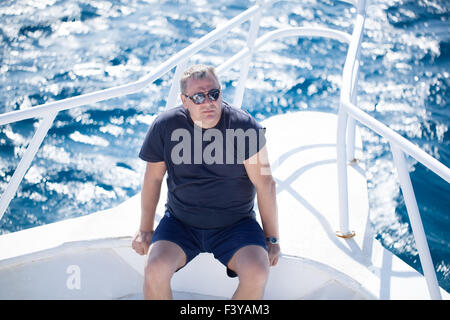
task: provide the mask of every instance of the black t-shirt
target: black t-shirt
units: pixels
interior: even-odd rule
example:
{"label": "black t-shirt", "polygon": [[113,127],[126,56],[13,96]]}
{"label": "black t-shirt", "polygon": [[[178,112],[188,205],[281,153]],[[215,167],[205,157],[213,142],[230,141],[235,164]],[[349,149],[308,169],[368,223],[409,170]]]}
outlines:
{"label": "black t-shirt", "polygon": [[249,114],[245,111],[231,106],[223,102],[220,120],[214,128],[204,129],[194,124],[187,109],[181,106],[170,109],[157,116],[148,131],[139,155],[141,159],[150,162],[157,162],[164,161],[167,169],[167,180],[168,192],[166,208],[172,214],[186,224],[199,228],[216,228],[230,225],[246,217],[254,216],[253,208],[256,191],[246,172],[243,161],[258,152],[265,144],[264,128]]}

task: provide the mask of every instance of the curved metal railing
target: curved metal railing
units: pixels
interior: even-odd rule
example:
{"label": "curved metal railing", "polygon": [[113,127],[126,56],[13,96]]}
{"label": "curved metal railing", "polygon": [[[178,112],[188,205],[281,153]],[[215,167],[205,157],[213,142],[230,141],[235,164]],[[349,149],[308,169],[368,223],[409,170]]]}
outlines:
{"label": "curved metal railing", "polygon": [[16,122],[26,119],[42,117],[43,119],[35,133],[0,200],[0,220],[8,206],[56,116],[60,111],[138,92],[176,67],[166,104],[166,109],[174,106],[179,95],[178,80],[190,57],[245,22],[251,20],[246,47],[216,68],[217,73],[222,73],[240,62],[240,75],[233,102],[236,107],[240,107],[250,64],[253,54],[268,42],[285,37],[324,37],[334,39],[349,45],[344,67],[338,119],[337,144],[337,156],[340,224],[340,234],[350,235],[348,211],[347,158],[353,158],[355,122],[359,122],[387,139],[391,146],[409,216],[431,298],[441,299],[439,288],[409,175],[404,157],[405,152],[450,183],[450,169],[392,130],[359,109],[356,105],[356,95],[359,70],[359,54],[364,26],[366,4],[366,0],[340,0],[355,5],[357,12],[352,34],[328,28],[314,27],[300,27],[275,30],[257,38],[262,11],[278,0],[260,1],[260,2],[190,45],[165,61],[152,72],[135,82],[58,101],[48,103],[24,110],[10,112],[0,115],[0,125]]}

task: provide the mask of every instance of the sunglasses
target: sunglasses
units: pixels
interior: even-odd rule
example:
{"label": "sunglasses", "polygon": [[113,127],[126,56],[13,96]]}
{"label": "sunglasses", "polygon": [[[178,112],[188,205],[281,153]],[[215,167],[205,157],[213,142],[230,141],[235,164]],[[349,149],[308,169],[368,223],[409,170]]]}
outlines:
{"label": "sunglasses", "polygon": [[211,101],[217,101],[220,95],[220,89],[213,89],[211,90],[203,93],[203,92],[196,93],[191,96],[184,94],[187,98],[189,98],[196,104],[201,104],[205,102],[206,98],[206,95],[210,100]]}

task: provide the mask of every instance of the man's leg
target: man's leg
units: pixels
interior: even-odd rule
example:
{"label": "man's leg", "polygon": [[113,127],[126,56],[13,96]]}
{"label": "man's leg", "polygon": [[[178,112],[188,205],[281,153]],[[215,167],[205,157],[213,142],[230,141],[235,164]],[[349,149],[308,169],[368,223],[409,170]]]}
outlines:
{"label": "man's leg", "polygon": [[176,244],[172,242],[164,240],[159,240],[152,244],[149,250],[144,276],[144,299],[172,299],[172,292],[170,286],[170,282],[173,275],[178,269],[185,265],[186,261],[186,255],[182,249]]}
{"label": "man's leg", "polygon": [[233,256],[228,264],[228,268],[236,272],[239,278],[239,285],[232,298],[237,300],[252,299],[262,299],[266,283],[268,278],[270,265],[267,251],[262,247],[258,245],[248,245],[238,250]]}

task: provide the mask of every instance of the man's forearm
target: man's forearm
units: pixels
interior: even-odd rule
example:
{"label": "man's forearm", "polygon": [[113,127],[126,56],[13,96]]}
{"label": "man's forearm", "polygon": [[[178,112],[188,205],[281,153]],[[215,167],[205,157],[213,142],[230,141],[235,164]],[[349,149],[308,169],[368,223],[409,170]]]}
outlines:
{"label": "man's forearm", "polygon": [[156,209],[159,200],[161,188],[161,181],[155,180],[149,181],[144,181],[141,194],[141,214],[140,231],[146,232],[153,231],[154,227],[154,221]]}
{"label": "man's forearm", "polygon": [[257,192],[258,206],[260,214],[264,232],[267,237],[279,237],[278,218],[276,198],[276,184],[273,180],[269,183],[268,183],[261,187],[257,188]]}

